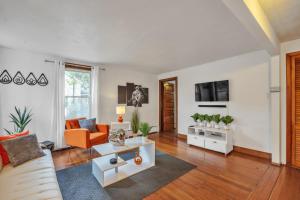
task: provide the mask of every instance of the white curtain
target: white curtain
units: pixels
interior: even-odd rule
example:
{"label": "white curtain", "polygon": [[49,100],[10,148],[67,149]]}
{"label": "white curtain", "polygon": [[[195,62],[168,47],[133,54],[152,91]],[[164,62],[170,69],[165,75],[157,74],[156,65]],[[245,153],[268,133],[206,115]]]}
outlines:
{"label": "white curtain", "polygon": [[100,114],[99,109],[100,108],[99,101],[100,92],[99,91],[100,87],[99,83],[100,79],[100,71],[101,71],[100,67],[96,66],[94,66],[93,68],[92,66],[91,77],[92,84],[91,97],[91,117],[96,117],[97,122],[99,122],[100,118]]}
{"label": "white curtain", "polygon": [[55,143],[55,148],[61,148],[65,146],[64,141],[65,118],[64,107],[64,95],[65,71],[65,67],[63,62],[60,61],[55,64],[55,84],[54,82],[55,88],[53,106],[53,110],[52,123],[54,139]]}

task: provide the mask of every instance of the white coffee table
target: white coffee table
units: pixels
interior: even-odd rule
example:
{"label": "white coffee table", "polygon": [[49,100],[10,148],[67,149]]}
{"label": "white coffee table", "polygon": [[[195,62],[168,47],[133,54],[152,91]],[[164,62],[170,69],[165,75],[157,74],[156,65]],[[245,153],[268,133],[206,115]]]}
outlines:
{"label": "white coffee table", "polygon": [[[93,146],[93,149],[99,153],[101,157],[93,159],[92,164],[92,172],[95,177],[102,187],[105,187],[135,174],[151,167],[155,166],[155,142],[144,137],[133,137],[125,140],[125,146],[115,146],[109,143]],[[129,151],[135,149],[139,149],[139,153],[143,160],[140,165],[136,165],[133,158],[126,161],[117,155],[120,153]],[[115,164],[110,164],[110,158],[117,158],[118,162]]]}

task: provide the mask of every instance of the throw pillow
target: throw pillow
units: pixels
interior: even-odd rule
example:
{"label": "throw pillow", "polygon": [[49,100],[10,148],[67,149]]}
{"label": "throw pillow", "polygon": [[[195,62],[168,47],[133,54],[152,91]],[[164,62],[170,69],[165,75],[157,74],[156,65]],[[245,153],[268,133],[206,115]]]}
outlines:
{"label": "throw pillow", "polygon": [[0,159],[0,173],[3,167],[3,162],[1,156]]}
{"label": "throw pillow", "polygon": [[96,123],[96,118],[93,118],[89,119],[79,120],[80,128],[84,128],[88,129],[91,133],[97,132]]}
{"label": "throw pillow", "polygon": [[1,142],[4,148],[8,154],[9,159],[12,165],[15,167],[28,161],[36,158],[44,156],[45,154],[41,148],[38,142],[37,138],[35,134],[30,135],[7,140]]}
{"label": "throw pillow", "polygon": [[[3,141],[10,139],[12,139],[18,137],[29,135],[29,131],[27,130],[25,131],[23,131],[23,132],[10,135],[0,135],[0,142]],[[1,143],[0,144],[0,155],[2,159],[3,166],[7,165],[8,163],[9,165],[9,159],[8,155],[6,151],[3,147]]]}

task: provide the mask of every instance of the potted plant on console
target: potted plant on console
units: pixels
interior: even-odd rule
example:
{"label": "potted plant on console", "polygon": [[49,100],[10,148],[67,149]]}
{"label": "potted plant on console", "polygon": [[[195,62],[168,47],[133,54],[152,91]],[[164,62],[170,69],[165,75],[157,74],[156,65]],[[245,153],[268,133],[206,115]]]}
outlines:
{"label": "potted plant on console", "polygon": [[219,122],[220,124],[221,118],[220,114],[216,114],[212,116],[212,120],[214,123],[214,128],[219,129],[220,127]]}
{"label": "potted plant on console", "polygon": [[139,118],[139,114],[137,109],[135,109],[132,114],[131,121],[131,127],[133,134],[137,134],[139,130],[140,121]]}
{"label": "potted plant on console", "polygon": [[139,128],[139,129],[142,133],[143,138],[144,137],[146,137],[150,134],[149,133],[154,126],[150,126],[147,122],[141,122]]}
{"label": "potted plant on console", "polygon": [[194,125],[196,126],[200,125],[198,124],[199,114],[200,113],[196,113],[191,116],[196,124]]}
{"label": "potted plant on console", "polygon": [[200,123],[199,124],[200,128],[201,127],[205,126],[205,115],[203,114],[199,114],[198,118]]}
{"label": "potted plant on console", "polygon": [[207,115],[206,113],[205,118],[206,123],[207,122],[206,126],[209,128],[212,127],[212,124],[211,124],[213,117],[212,115]]}
{"label": "potted plant on console", "polygon": [[227,116],[223,116],[221,119],[221,120],[224,124],[225,125],[224,128],[225,130],[229,130],[230,128],[230,124],[235,120],[231,117],[233,116],[228,115]]}

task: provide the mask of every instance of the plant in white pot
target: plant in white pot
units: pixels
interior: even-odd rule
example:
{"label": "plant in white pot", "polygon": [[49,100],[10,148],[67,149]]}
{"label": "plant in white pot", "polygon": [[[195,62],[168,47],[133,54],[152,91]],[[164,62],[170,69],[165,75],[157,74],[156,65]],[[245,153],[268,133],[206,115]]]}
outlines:
{"label": "plant in white pot", "polygon": [[209,128],[212,126],[211,121],[212,123],[213,116],[211,115],[207,115],[206,113],[205,118],[206,123],[207,122],[206,126]]}
{"label": "plant in white pot", "polygon": [[196,124],[194,125],[197,126],[198,126],[199,113],[196,113],[191,116]]}
{"label": "plant in white pot", "polygon": [[141,122],[139,126],[139,130],[142,132],[142,136],[146,137],[150,134],[149,133],[154,126],[150,126],[147,122]]}
{"label": "plant in white pot", "polygon": [[203,114],[199,114],[199,118],[198,116],[199,120],[199,123],[200,121],[199,126],[203,127],[204,125],[205,127],[205,115]]}
{"label": "plant in white pot", "polygon": [[224,128],[225,130],[229,130],[230,128],[230,124],[235,120],[231,117],[233,116],[228,115],[227,116],[223,116],[221,119],[221,120],[224,124],[225,125]]}
{"label": "plant in white pot", "polygon": [[220,114],[216,114],[212,116],[212,120],[214,123],[214,128],[219,129],[220,127],[219,122],[220,124],[221,118]]}

